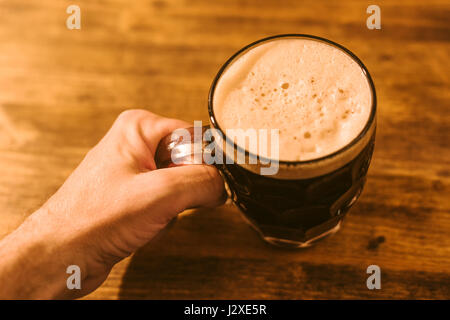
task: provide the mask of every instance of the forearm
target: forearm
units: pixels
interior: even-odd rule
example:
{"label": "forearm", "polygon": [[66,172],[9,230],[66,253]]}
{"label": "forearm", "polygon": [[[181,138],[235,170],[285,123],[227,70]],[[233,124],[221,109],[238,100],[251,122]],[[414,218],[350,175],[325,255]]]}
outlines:
{"label": "forearm", "polygon": [[58,244],[58,240],[48,233],[31,219],[27,219],[18,229],[0,241],[0,299],[30,299],[71,298],[72,292],[66,288],[66,280],[69,275],[66,272],[67,264]]}

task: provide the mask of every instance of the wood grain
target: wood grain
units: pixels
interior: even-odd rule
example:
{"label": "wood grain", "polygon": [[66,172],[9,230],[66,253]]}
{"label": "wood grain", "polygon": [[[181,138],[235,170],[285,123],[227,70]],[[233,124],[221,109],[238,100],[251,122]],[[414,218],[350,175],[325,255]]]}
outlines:
{"label": "wood grain", "polygon": [[[199,0],[164,0],[142,1],[108,0],[76,0],[82,11],[82,29],[69,31],[65,26],[67,1],[50,1],[0,0],[0,237],[9,233],[54,193],[91,147],[102,137],[118,114],[128,108],[144,108],[163,115],[188,120],[207,120],[206,99],[210,83],[221,65],[230,55],[248,43],[266,36],[283,33],[306,33],[325,37],[345,45],[362,59],[374,78],[379,100],[378,125],[376,147],[365,190],[339,233],[308,249],[300,251],[280,250],[266,245],[244,222],[235,208],[229,204],[213,210],[195,210],[184,213],[166,234],[115,266],[105,283],[86,299],[146,298],[157,299],[197,298],[236,299],[360,298],[365,299],[393,298],[450,299],[450,104],[449,75],[450,43],[450,3],[444,0],[418,1],[377,1],[382,13],[382,30],[368,30],[365,25],[367,3],[358,1],[238,0],[219,1]],[[380,265],[382,272],[382,290],[366,289],[366,267],[372,264]]]}

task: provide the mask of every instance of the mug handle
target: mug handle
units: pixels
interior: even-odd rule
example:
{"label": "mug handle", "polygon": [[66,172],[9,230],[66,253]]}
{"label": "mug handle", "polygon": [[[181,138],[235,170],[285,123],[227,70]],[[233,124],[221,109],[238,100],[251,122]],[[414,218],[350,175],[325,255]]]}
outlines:
{"label": "mug handle", "polygon": [[[203,136],[206,130],[210,129],[209,125],[201,126],[201,135],[197,136],[194,133],[194,127],[178,129],[163,137],[159,143],[155,155],[155,161],[157,168],[167,168],[187,164],[205,164],[203,156],[204,152],[206,152],[205,147],[208,143],[202,139]],[[183,134],[189,133],[190,139],[186,140]],[[179,130],[183,130],[180,134]]]}

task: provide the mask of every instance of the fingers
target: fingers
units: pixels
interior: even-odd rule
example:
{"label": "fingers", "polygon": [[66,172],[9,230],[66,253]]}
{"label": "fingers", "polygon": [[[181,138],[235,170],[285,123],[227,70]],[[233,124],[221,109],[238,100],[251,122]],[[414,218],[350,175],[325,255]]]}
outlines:
{"label": "fingers", "polygon": [[175,130],[179,128],[185,128],[193,125],[178,119],[166,118],[142,109],[130,109],[121,113],[115,122],[113,126],[120,134],[129,134],[130,130],[133,134],[137,133],[142,137],[149,148],[152,154],[154,154],[161,139]]}
{"label": "fingers", "polygon": [[129,148],[137,144],[129,141],[144,140],[150,150],[150,154],[135,152],[133,153],[142,155],[140,161],[146,162],[151,171],[144,171],[137,174],[133,179],[133,192],[135,201],[134,205],[140,208],[150,207],[156,202],[160,213],[165,217],[157,217],[164,221],[168,221],[182,211],[188,208],[199,207],[213,207],[222,204],[225,200],[224,183],[216,167],[205,165],[188,165],[162,169],[152,170],[155,166],[153,158],[157,147],[161,139],[178,128],[189,127],[189,123],[176,119],[164,118],[144,110],[129,110],[120,114],[112,129],[119,137],[127,136],[132,138],[127,139]]}

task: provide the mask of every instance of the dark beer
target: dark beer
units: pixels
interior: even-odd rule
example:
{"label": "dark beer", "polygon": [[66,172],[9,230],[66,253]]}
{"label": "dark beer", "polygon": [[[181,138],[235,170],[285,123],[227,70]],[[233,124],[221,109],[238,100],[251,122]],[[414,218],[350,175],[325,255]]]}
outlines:
{"label": "dark beer", "polygon": [[344,216],[360,195],[366,180],[366,175],[372,155],[374,146],[374,135],[368,144],[357,157],[342,167],[330,173],[309,179],[284,180],[272,178],[251,172],[236,164],[219,166],[231,192],[231,198],[247,218],[253,227],[259,231],[265,240],[274,244],[297,247],[309,245],[330,230],[337,231]]}

